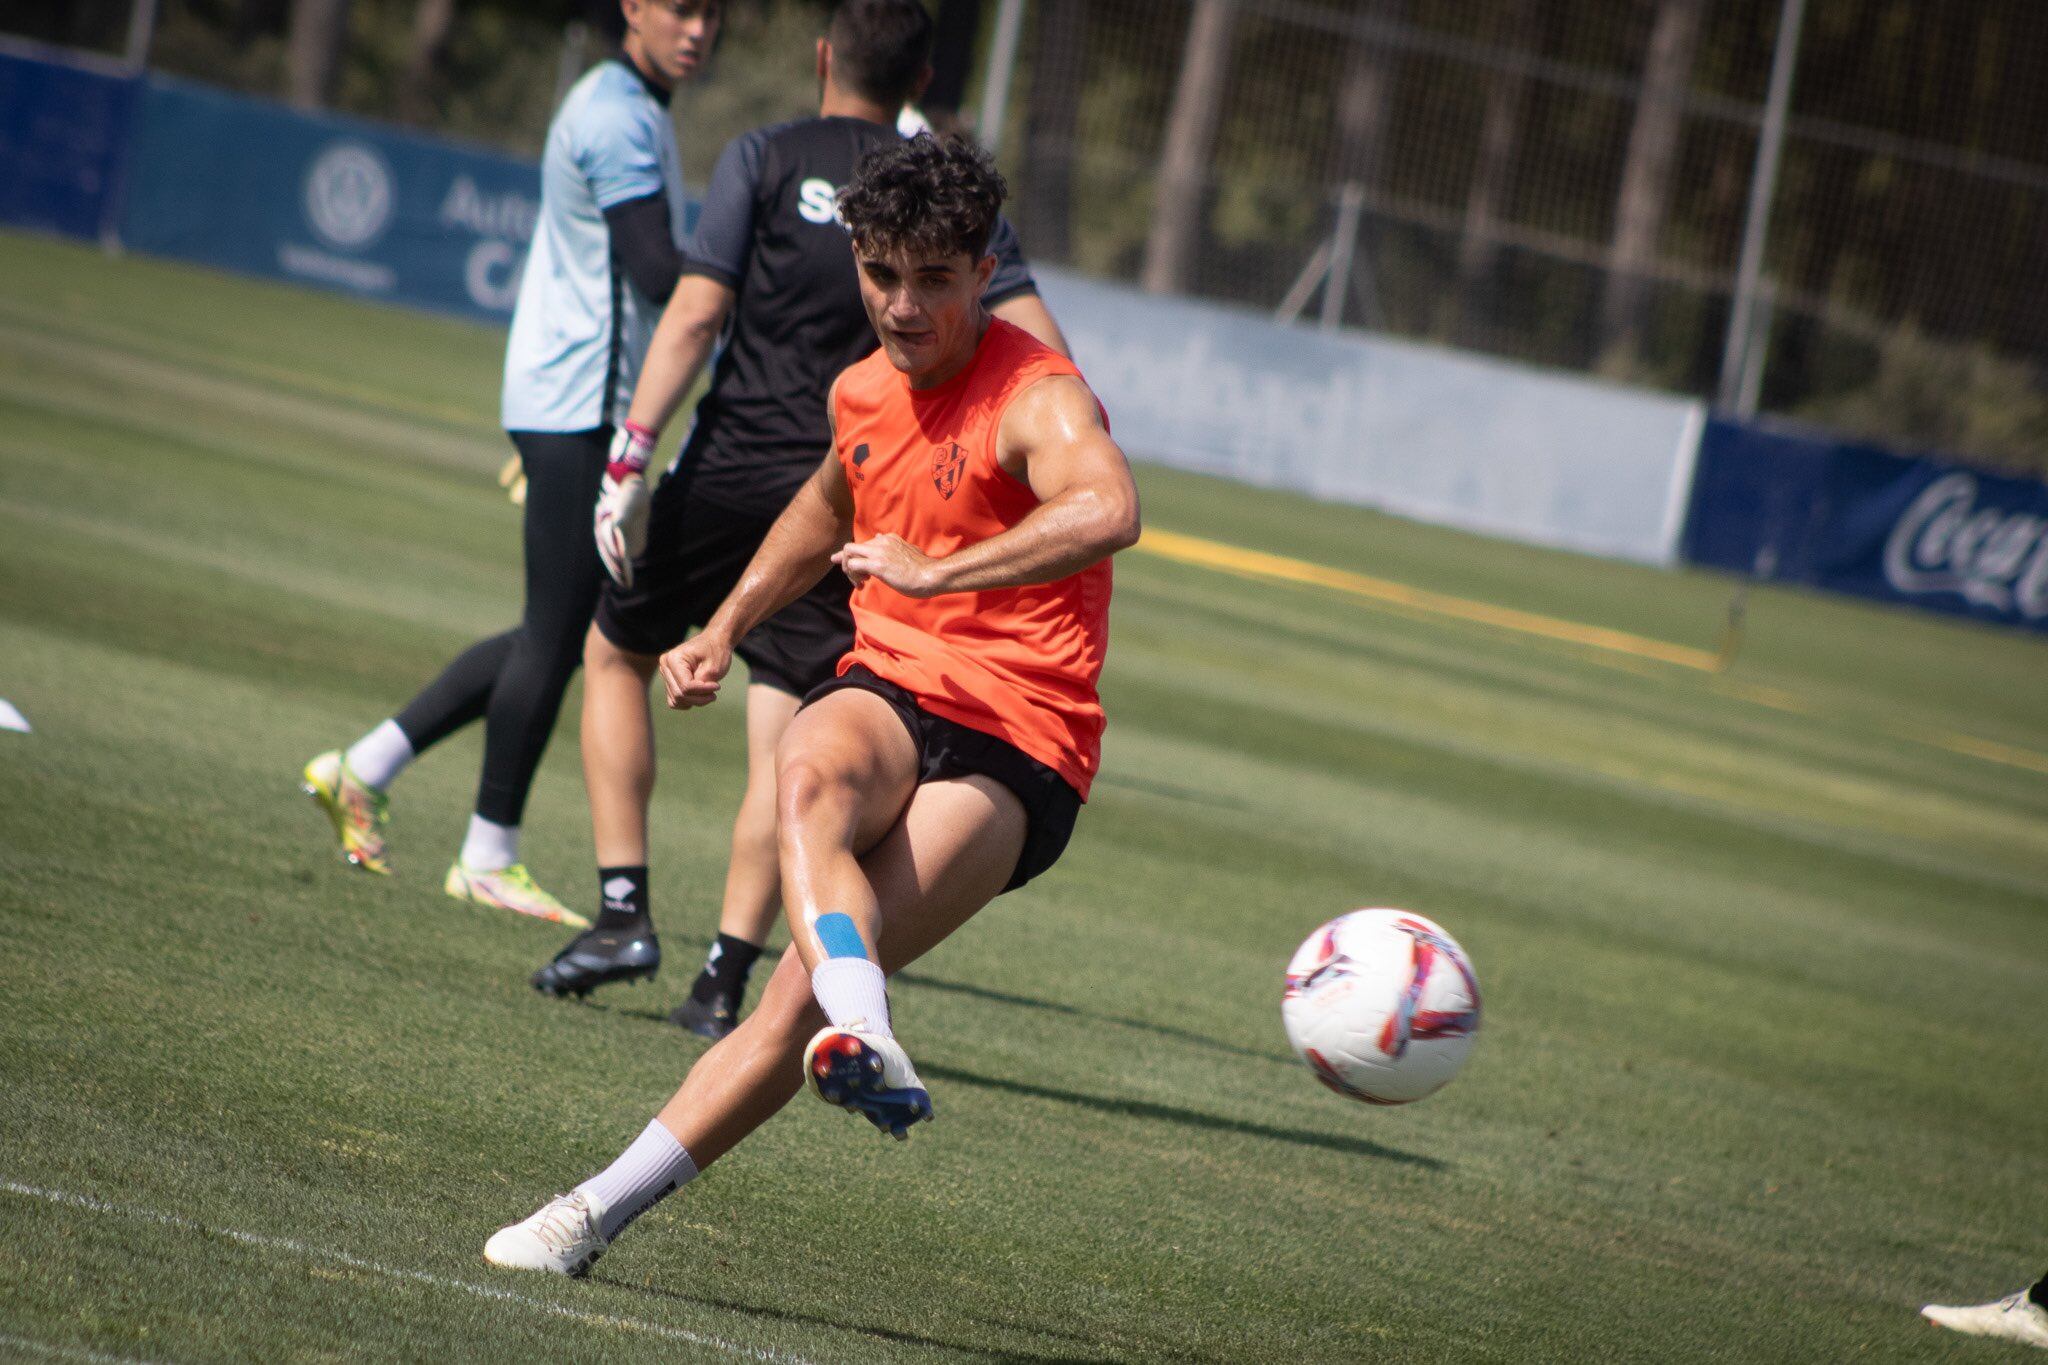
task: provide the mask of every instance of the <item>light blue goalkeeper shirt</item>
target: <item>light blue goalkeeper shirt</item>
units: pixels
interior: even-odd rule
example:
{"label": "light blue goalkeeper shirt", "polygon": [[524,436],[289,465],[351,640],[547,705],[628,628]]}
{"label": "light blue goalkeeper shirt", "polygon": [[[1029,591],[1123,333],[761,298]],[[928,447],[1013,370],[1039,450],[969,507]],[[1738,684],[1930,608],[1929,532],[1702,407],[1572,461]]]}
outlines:
{"label": "light blue goalkeeper shirt", "polygon": [[613,261],[605,210],[662,192],[668,197],[670,231],[680,250],[685,220],[680,155],[669,111],[641,77],[619,59],[597,65],[573,86],[550,126],[543,158],[541,208],[518,293],[507,352],[501,410],[505,429],[556,432],[585,430],[622,421],[662,307],[646,299]]}

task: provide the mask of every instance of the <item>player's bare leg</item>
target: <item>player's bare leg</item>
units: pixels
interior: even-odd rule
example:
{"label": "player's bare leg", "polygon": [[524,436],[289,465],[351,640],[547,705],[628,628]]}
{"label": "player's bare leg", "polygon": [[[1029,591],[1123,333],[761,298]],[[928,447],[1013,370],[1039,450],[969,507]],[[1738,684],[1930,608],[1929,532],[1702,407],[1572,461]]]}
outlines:
{"label": "player's bare leg", "polygon": [[[813,1036],[804,1055],[804,1074],[822,1099],[864,1114],[878,1129],[902,1139],[912,1124],[932,1116],[931,1101],[893,1033],[881,954],[888,930],[880,891],[861,859],[896,827],[924,835],[914,847],[923,855],[927,844],[951,847],[957,876],[981,875],[981,904],[999,894],[1022,849],[1028,822],[1018,798],[990,778],[915,786],[917,747],[893,707],[871,692],[851,688],[829,694],[799,715],[786,736],[779,756],[778,785],[783,882],[793,944],[810,971],[812,991],[830,1025]],[[906,802],[921,817],[913,823],[900,813]]]}
{"label": "player's bare leg", "polygon": [[[1023,841],[1024,814],[1014,797],[990,778],[973,777],[919,786],[905,815],[859,863],[880,908],[878,940],[882,968],[891,975],[947,938],[998,894],[1012,872]],[[731,1035],[704,1054],[659,1119],[702,1166],[717,1158],[789,1101],[804,1080],[799,1062],[806,1045],[828,1021],[815,999],[800,952],[784,953],[756,1008]]]}
{"label": "player's bare leg", "polygon": [[852,688],[830,693],[798,715],[785,734],[777,760],[778,833],[784,897],[794,943],[810,971],[832,956],[819,942],[814,920],[833,911],[850,918],[861,939],[871,950],[879,932],[881,911],[875,891],[860,865],[859,856],[877,844],[901,816],[916,787],[917,747],[897,713],[876,694]]}
{"label": "player's bare leg", "polygon": [[[785,953],[753,1013],[699,1059],[658,1117],[610,1168],[490,1239],[484,1255],[498,1265],[580,1274],[633,1218],[718,1159],[785,1105],[804,1081],[800,1065],[807,1043],[826,1023],[800,952]],[[883,968],[891,973],[916,960],[966,922],[1003,889],[1022,848],[1026,817],[1015,797],[992,779],[978,776],[918,786],[907,810],[858,863],[878,910],[877,942]]]}
{"label": "player's bare leg", "polygon": [[775,758],[777,746],[801,704],[798,698],[778,688],[756,683],[747,688],[747,784],[733,830],[717,940],[688,997],[670,1016],[672,1022],[701,1035],[717,1039],[730,1033],[738,1018],[750,970],[762,952],[781,907],[777,833]]}
{"label": "player's bare leg", "polygon": [[772,686],[752,685],[747,692],[748,771],[746,788],[734,827],[720,923],[720,931],[759,943],[770,933],[781,907],[781,882],[777,831],[776,778],[776,750],[802,704],[799,698]]}
{"label": "player's bare leg", "polygon": [[649,688],[658,660],[620,649],[593,624],[586,638],[584,657],[584,696],[580,730],[585,779],[591,810],[596,855],[599,866],[644,865],[647,861],[647,812],[655,781],[656,759]]}
{"label": "player's bare leg", "polygon": [[592,624],[585,638],[581,744],[601,890],[600,911],[595,927],[577,936],[531,978],[535,988],[547,994],[582,996],[605,984],[653,977],[659,969],[660,951],[648,911],[647,862],[647,812],[655,781],[656,759],[649,689],[657,659],[623,650]]}

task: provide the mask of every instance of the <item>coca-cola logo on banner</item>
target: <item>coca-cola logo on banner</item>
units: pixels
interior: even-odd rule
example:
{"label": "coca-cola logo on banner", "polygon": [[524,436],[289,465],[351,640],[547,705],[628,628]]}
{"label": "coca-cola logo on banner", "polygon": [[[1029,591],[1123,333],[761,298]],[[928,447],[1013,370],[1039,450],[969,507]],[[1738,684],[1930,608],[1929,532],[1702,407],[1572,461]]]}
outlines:
{"label": "coca-cola logo on banner", "polygon": [[1896,523],[1885,546],[1884,569],[1888,584],[1902,594],[1954,592],[1973,604],[2003,612],[2017,611],[2031,620],[2048,616],[2048,518],[2024,512],[1977,506],[1979,487],[1976,477],[1959,471],[1938,479],[1921,492]]}

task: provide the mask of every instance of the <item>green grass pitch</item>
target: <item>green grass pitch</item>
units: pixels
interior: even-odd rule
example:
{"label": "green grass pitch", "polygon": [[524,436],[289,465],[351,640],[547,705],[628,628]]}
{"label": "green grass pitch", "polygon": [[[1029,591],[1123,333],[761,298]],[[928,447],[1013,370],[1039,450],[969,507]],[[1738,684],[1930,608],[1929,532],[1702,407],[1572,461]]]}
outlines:
{"label": "green grass pitch", "polygon": [[[2048,651],[2041,640],[1793,592],[1757,591],[1744,653],[1725,677],[1131,554],[1118,562],[1105,773],[1061,867],[988,911],[898,984],[899,1019],[942,1115],[905,1148],[805,1099],[643,1222],[580,1284],[496,1272],[479,1259],[484,1237],[611,1158],[667,1095],[701,1047],[662,1023],[710,935],[742,760],[739,707],[662,718],[654,896],[670,963],[658,985],[556,1004],[525,984],[565,934],[448,901],[438,890],[476,779],[475,734],[428,756],[396,791],[393,880],[345,869],[296,781],[301,762],[385,717],[463,643],[509,623],[517,605],[517,516],[494,486],[498,333],[21,236],[0,236],[0,690],[36,727],[0,745],[0,1358],[556,1360],[2007,1360],[2027,1353],[1943,1335],[1915,1319],[1921,1301],[1989,1299],[2048,1269],[2048,771]],[[1146,468],[1150,524],[1555,617],[1711,648],[1730,583],[1551,554]],[[1439,917],[1474,954],[1486,1021],[1466,1073],[1427,1103],[1379,1111],[1332,1097],[1290,1055],[1277,1022],[1280,967],[1318,921],[1372,903]],[[528,860],[545,883],[582,901],[593,893],[571,695],[529,817]]]}

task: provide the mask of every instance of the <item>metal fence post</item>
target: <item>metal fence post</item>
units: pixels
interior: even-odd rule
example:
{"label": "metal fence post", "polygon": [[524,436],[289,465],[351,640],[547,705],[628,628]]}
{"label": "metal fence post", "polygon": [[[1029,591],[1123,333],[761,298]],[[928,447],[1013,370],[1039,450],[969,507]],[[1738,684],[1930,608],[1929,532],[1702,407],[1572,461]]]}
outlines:
{"label": "metal fence post", "polygon": [[1350,291],[1353,265],[1365,196],[1364,186],[1354,181],[1346,181],[1340,190],[1337,222],[1319,319],[1321,331],[1330,332],[1339,328]]}
{"label": "metal fence post", "polygon": [[[1779,168],[1806,0],[1784,0],[1746,216],[1736,284],[1721,365],[1718,404],[1743,416],[1754,415],[1764,357],[1750,355],[1753,324],[1771,206]],[[1755,373],[1755,383],[1745,383],[1746,371]],[[1765,337],[1754,342],[1760,351],[1767,342]]]}
{"label": "metal fence post", "polygon": [[1001,0],[984,80],[976,132],[991,156],[999,160],[1010,87],[1017,58],[1025,0]]}
{"label": "metal fence post", "polygon": [[125,60],[130,67],[138,71],[147,66],[157,20],[159,0],[134,0],[125,51]]}
{"label": "metal fence post", "polygon": [[549,108],[550,118],[560,107],[570,90],[583,73],[586,62],[590,30],[588,25],[578,20],[571,20],[565,25],[559,50],[555,85]]}

